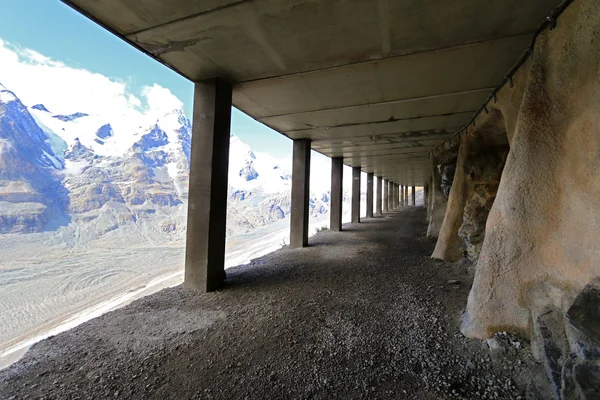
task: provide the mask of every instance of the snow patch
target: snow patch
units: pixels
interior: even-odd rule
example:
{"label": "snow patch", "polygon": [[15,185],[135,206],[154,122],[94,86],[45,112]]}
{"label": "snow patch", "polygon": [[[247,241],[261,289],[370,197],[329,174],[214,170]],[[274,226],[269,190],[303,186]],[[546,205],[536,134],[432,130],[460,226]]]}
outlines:
{"label": "snow patch", "polygon": [[9,103],[17,100],[17,97],[11,92],[7,90],[4,90],[0,91],[0,103],[4,103],[7,104]]}

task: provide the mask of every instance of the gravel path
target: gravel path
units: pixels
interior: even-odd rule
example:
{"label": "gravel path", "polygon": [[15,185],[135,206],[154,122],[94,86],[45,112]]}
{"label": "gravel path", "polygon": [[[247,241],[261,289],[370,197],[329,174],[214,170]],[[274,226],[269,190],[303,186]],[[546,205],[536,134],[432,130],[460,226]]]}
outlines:
{"label": "gravel path", "polygon": [[296,250],[283,249],[254,261],[251,265],[229,269],[226,289],[215,293],[203,294],[185,291],[180,287],[164,290],[35,345],[21,361],[0,373],[0,398],[88,399],[93,398],[174,399],[333,399],[433,399],[456,398],[481,399],[511,399],[536,397],[533,389],[524,387],[532,380],[532,359],[526,342],[502,348],[492,357],[485,343],[464,338],[458,331],[460,314],[466,303],[471,277],[467,266],[435,262],[429,258],[435,242],[425,237],[425,214],[422,208],[411,207],[360,224],[346,225],[347,232],[321,232],[311,239],[311,248]]}

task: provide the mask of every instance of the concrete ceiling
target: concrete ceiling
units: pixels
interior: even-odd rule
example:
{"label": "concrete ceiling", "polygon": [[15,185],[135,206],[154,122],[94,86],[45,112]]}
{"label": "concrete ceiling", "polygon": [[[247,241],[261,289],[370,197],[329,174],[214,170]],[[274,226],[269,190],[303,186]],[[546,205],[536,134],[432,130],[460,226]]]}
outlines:
{"label": "concrete ceiling", "polygon": [[74,8],[193,81],[223,76],[234,82],[233,106],[292,139],[311,138],[313,149],[331,157],[344,157],[344,163],[401,184],[421,186],[425,181],[431,167],[427,152],[464,125],[523,52],[539,24],[560,1],[553,0],[171,0],[62,0]]}

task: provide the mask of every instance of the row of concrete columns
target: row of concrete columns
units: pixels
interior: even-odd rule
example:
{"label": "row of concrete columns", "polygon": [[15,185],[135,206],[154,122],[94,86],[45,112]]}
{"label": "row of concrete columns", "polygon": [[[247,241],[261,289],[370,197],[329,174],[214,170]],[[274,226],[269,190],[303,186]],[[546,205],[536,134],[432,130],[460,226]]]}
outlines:
{"label": "row of concrete columns", "polygon": [[[206,291],[212,291],[221,286],[225,278],[224,270],[228,176],[232,86],[228,81],[218,78],[208,81],[196,83],[194,93],[194,114],[192,131],[185,270],[184,287]],[[308,246],[309,210],[309,192],[311,143],[310,139],[297,139],[293,144],[290,237],[290,246],[295,248]],[[377,176],[375,207],[377,216],[408,203],[408,188]],[[342,231],[343,177],[343,158],[332,158],[330,209],[330,230]],[[360,219],[361,168],[355,166],[352,171],[352,192],[351,221],[358,224]],[[367,217],[373,217],[374,185],[374,173],[367,173]],[[415,190],[413,186],[411,203],[415,205]]]}

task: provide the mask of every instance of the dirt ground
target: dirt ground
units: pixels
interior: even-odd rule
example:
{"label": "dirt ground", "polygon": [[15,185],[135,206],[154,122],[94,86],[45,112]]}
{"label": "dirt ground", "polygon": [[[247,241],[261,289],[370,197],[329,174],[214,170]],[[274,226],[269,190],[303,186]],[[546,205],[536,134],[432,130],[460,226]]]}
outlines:
{"label": "dirt ground", "polygon": [[459,331],[460,320],[472,279],[469,265],[436,262],[429,258],[436,241],[425,237],[425,209],[408,207],[379,218],[366,219],[360,224],[346,225],[346,232],[321,232],[310,239],[310,248],[294,250],[286,248],[253,261],[250,265],[228,269],[226,287],[216,293],[204,294],[186,291],[181,287],[169,288],[35,345],[21,361],[0,372],[0,399],[97,399],[112,398],[135,399],[430,399],[516,399],[547,398],[545,378],[532,358],[528,341],[503,335],[489,343],[464,338]]}

